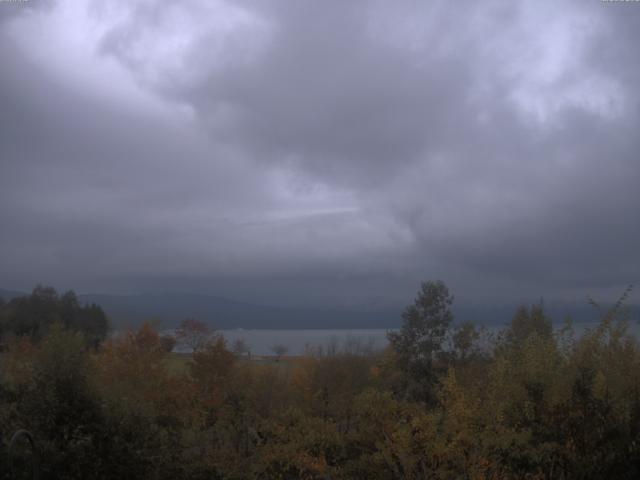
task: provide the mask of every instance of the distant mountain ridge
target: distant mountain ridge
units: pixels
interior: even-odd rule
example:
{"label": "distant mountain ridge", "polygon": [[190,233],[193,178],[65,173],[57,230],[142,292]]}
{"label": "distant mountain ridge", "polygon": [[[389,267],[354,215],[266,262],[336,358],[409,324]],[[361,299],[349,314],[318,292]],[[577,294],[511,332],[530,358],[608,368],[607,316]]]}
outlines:
{"label": "distant mountain ridge", "polygon": [[[158,320],[162,328],[172,328],[185,318],[195,318],[219,329],[349,329],[398,328],[401,324],[402,307],[375,310],[304,307],[267,306],[241,302],[204,294],[165,292],[122,295],[104,294],[82,294],[77,296],[82,303],[95,303],[101,306],[110,318],[115,328],[134,327],[147,320]],[[504,325],[510,321],[518,305],[514,303],[501,305],[454,305],[453,310],[456,321],[471,321],[475,323],[489,325]],[[570,315],[576,323],[598,321],[597,312],[590,305],[572,302],[549,302],[544,304],[547,313],[557,325]],[[0,297],[8,300],[28,293],[0,289]],[[630,305],[633,321],[638,321],[640,309],[638,305]]]}
{"label": "distant mountain ridge", "polygon": [[6,301],[10,300],[13,298],[22,296],[27,295],[27,293],[18,291],[0,289],[0,298],[4,299]]}
{"label": "distant mountain ridge", "polygon": [[[378,310],[374,311],[303,307],[285,307],[258,305],[231,300],[210,295],[166,292],[122,295],[106,294],[78,294],[78,299],[83,303],[96,303],[102,307],[116,328],[134,327],[147,320],[159,320],[161,327],[172,328],[185,318],[195,318],[219,329],[243,328],[248,329],[301,329],[324,328],[336,329],[345,328],[355,329],[362,328],[393,328],[397,326],[398,311],[392,310]],[[27,293],[0,289],[0,298],[8,299],[29,294]]]}
{"label": "distant mountain ridge", "polygon": [[177,325],[184,318],[195,318],[219,329],[240,328],[254,329],[259,328],[297,329],[316,328],[394,328],[397,312],[383,311],[373,312],[315,308],[266,306],[240,302],[208,295],[177,293],[148,293],[133,295],[106,295],[102,294],[78,295],[83,302],[93,302],[102,306],[115,324],[137,324],[152,317],[160,320],[162,325],[169,327]]}

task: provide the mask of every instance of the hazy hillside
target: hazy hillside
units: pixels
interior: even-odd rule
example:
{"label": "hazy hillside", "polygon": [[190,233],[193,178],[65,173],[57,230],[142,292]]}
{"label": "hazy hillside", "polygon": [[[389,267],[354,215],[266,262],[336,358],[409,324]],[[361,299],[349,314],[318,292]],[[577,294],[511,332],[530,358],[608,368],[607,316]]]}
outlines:
{"label": "hazy hillside", "polygon": [[[176,293],[147,293],[132,295],[86,294],[77,296],[84,303],[95,303],[102,306],[116,328],[140,325],[144,320],[158,319],[163,327],[172,327],[185,318],[196,318],[220,329],[237,328],[311,329],[324,328],[394,328],[400,325],[403,307],[374,310],[360,310],[305,308],[293,308],[250,304],[208,295]],[[454,305],[453,310],[457,321],[468,321],[488,325],[505,324],[513,317],[517,304],[491,305]],[[545,304],[546,311],[555,323],[560,323],[569,315],[576,322],[589,322],[597,320],[597,311],[585,303],[552,301]],[[0,289],[0,296],[6,300],[26,293]],[[637,321],[639,317],[640,307],[631,305],[632,320]]]}
{"label": "hazy hillside", "polygon": [[0,298],[5,300],[6,301],[7,301],[13,298],[26,295],[26,293],[24,292],[0,289]]}
{"label": "hazy hillside", "polygon": [[79,296],[83,302],[95,302],[103,307],[115,325],[137,324],[147,319],[154,318],[161,320],[163,326],[171,326],[186,318],[193,317],[210,324],[216,328],[377,328],[393,327],[397,325],[398,312],[386,311],[377,311],[373,312],[307,308],[289,308],[249,304],[212,296],[193,294],[171,293],[148,293],[136,295],[112,295],[96,294]]}

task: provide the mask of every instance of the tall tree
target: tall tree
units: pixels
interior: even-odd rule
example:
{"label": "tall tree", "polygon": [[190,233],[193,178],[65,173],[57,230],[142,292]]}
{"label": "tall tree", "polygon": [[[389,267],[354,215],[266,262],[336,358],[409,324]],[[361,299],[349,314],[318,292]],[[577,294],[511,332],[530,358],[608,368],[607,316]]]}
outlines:
{"label": "tall tree", "polygon": [[399,332],[388,332],[388,338],[392,348],[395,353],[398,366],[404,375],[403,389],[405,394],[410,398],[428,403],[435,401],[434,388],[438,374],[444,370],[443,360],[443,346],[449,334],[453,316],[450,308],[453,302],[453,296],[446,285],[441,281],[428,281],[423,282],[413,305],[408,306],[402,315],[403,324]]}
{"label": "tall tree", "polygon": [[544,310],[544,306],[542,300],[540,302],[529,307],[523,305],[518,308],[506,332],[506,339],[510,344],[519,345],[526,341],[529,336],[535,334],[544,339],[550,339],[553,333],[553,329],[551,321],[547,316]]}

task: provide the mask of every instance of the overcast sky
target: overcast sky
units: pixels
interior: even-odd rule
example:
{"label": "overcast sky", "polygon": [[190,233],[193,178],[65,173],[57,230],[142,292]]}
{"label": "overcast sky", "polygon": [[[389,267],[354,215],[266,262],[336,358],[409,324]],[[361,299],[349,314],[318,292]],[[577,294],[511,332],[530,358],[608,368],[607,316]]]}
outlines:
{"label": "overcast sky", "polygon": [[262,303],[371,306],[396,305],[412,299],[422,279],[443,279],[462,300],[581,298],[587,293],[613,297],[640,275],[640,2],[566,1],[378,1],[54,0],[0,1],[0,288],[27,289],[40,282],[83,292],[193,291]]}

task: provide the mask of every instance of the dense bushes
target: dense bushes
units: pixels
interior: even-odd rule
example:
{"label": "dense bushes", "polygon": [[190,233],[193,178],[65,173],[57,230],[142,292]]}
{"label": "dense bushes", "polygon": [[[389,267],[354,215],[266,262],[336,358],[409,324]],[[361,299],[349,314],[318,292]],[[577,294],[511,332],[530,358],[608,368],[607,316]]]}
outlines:
{"label": "dense bushes", "polygon": [[60,325],[50,327],[39,342],[30,334],[10,340],[0,366],[0,432],[10,432],[25,426],[35,434],[43,452],[43,468],[48,478],[254,479],[522,479],[626,479],[640,476],[640,344],[628,333],[624,319],[605,316],[600,326],[577,337],[569,324],[554,333],[541,305],[519,309],[510,326],[494,338],[467,325],[454,328],[447,309],[450,297],[443,284],[425,284],[413,308],[407,309],[405,328],[392,337],[389,350],[377,354],[357,348],[346,351],[316,349],[303,356],[264,364],[233,356],[220,336],[202,344],[191,358],[169,353],[158,333],[147,324],[137,331],[108,338],[99,349],[87,349],[83,334]]}

